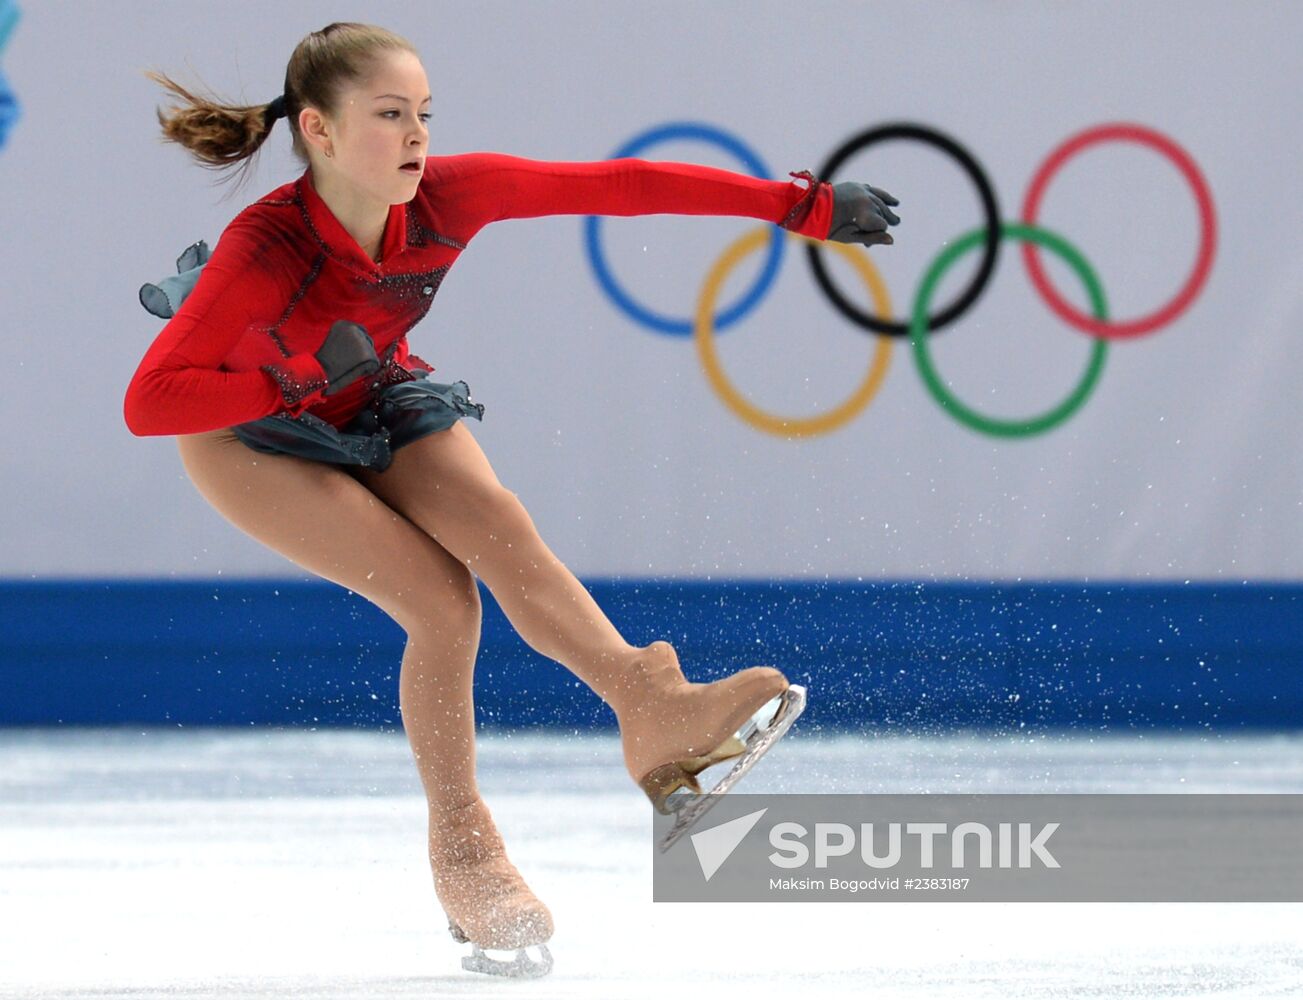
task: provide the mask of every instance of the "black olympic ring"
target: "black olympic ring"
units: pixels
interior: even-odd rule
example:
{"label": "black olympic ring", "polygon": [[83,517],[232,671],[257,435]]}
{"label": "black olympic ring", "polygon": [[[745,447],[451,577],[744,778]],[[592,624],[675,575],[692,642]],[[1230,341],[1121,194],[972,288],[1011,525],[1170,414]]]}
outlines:
{"label": "black olympic ring", "polygon": [[[836,170],[855,153],[877,143],[893,139],[913,139],[936,147],[956,160],[977,187],[986,219],[984,245],[978,270],[969,284],[953,303],[928,318],[927,332],[936,331],[957,319],[979,296],[992,276],[999,252],[1002,228],[995,193],[984,171],[972,155],[953,139],[938,131],[919,125],[897,122],[869,129],[850,139],[832,154],[817,175],[822,181],[829,181]],[[824,248],[807,243],[808,258],[816,280],[825,294],[844,317],[864,329],[890,336],[910,337],[909,321],[895,322],[870,315],[844,296],[832,281],[823,263]]]}

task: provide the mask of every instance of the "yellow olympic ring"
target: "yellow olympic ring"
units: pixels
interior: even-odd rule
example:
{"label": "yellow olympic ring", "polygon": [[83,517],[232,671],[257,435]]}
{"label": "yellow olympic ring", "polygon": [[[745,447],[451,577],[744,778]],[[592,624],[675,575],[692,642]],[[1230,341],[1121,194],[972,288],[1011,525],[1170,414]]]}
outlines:
{"label": "yellow olympic ring", "polygon": [[[715,349],[713,315],[718,294],[728,274],[747,256],[771,240],[771,227],[763,226],[739,238],[725,251],[706,277],[697,306],[694,327],[694,339],[703,368],[712,387],[724,403],[743,420],[757,429],[780,437],[797,438],[826,433],[850,421],[871,402],[885,380],[895,338],[879,337],[865,380],[845,402],[827,412],[810,417],[784,417],[769,413],[750,402],[732,384],[724,372]],[[868,258],[848,245],[824,242],[790,232],[785,235],[838,252],[851,263],[863,280],[879,316],[891,316],[893,312],[885,285],[878,271]]]}

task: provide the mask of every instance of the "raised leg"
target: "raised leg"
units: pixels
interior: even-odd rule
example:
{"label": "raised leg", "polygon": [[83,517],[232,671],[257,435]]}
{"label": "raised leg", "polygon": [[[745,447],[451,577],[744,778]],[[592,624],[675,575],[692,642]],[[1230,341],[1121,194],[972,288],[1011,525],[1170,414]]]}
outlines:
{"label": "raised leg", "polygon": [[663,641],[637,648],[627,643],[588,592],[542,540],[519,498],[499,481],[468,427],[460,421],[445,431],[424,437],[398,450],[389,468],[380,473],[360,469],[356,474],[361,482],[423,529],[485,582],[522,638],[536,650],[568,667],[613,708],[620,724],[627,770],[655,802],[665,785],[661,777],[647,785],[648,774],[660,766],[707,753],[721,761],[742,751],[735,748],[726,755],[720,747],[754,712],[788,686],[782,674],[770,667],[752,667],[710,684],[690,684],[684,676],[673,648]]}

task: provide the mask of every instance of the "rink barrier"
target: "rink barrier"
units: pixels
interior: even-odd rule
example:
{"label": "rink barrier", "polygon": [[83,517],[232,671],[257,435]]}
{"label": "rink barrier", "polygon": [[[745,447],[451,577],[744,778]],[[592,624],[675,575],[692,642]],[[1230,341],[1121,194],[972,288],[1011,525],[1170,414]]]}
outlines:
{"label": "rink barrier", "polygon": [[[660,638],[674,643],[690,679],[706,680],[752,664],[774,664],[811,691],[802,729],[910,731],[1065,729],[1093,731],[1303,729],[1303,583],[1022,583],[592,580],[585,584],[626,638],[638,646]],[[0,725],[262,725],[398,728],[397,679],[404,638],[400,627],[361,596],[326,582],[264,579],[201,581],[47,579],[0,581]],[[613,728],[613,714],[567,670],[526,647],[483,586],[484,619],[476,679],[476,714],[485,727]]]}

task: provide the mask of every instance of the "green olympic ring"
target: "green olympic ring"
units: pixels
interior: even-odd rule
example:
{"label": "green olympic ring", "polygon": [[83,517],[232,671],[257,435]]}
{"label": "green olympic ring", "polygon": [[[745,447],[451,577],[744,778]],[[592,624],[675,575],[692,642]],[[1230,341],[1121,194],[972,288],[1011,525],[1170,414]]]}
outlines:
{"label": "green olympic ring", "polygon": [[[946,412],[971,429],[994,436],[1007,437],[1030,436],[1050,429],[1065,420],[1081,407],[1099,380],[1107,351],[1107,342],[1101,338],[1092,338],[1094,345],[1087,369],[1077,386],[1063,402],[1039,416],[1010,420],[985,416],[963,403],[945,386],[932,362],[927,344],[928,306],[941,277],[954,262],[965,253],[986,243],[987,227],[980,227],[963,235],[936,258],[925,274],[915,298],[909,333],[914,355],[924,382],[932,396]],[[1000,236],[1038,244],[1058,255],[1077,273],[1087,290],[1095,319],[1102,322],[1108,319],[1107,308],[1101,284],[1082,254],[1060,236],[1042,227],[1005,222],[1001,227]]]}

